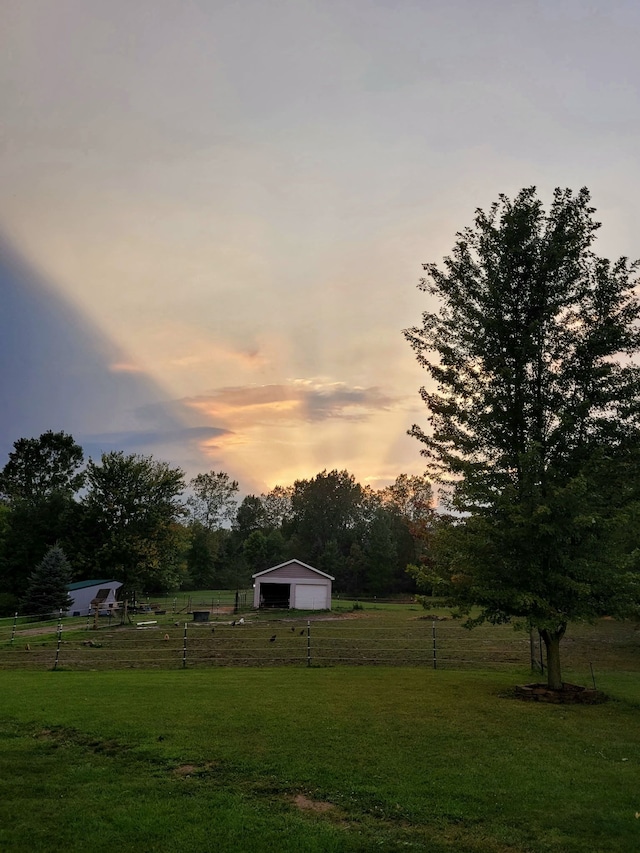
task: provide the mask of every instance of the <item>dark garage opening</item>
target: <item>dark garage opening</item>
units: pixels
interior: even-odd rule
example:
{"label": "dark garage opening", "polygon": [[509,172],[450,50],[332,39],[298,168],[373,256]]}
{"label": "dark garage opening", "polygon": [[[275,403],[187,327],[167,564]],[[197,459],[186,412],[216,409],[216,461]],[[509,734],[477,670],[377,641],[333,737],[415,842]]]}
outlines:
{"label": "dark garage opening", "polygon": [[290,584],[274,583],[262,583],[260,586],[260,608],[269,608],[288,609],[290,605]]}

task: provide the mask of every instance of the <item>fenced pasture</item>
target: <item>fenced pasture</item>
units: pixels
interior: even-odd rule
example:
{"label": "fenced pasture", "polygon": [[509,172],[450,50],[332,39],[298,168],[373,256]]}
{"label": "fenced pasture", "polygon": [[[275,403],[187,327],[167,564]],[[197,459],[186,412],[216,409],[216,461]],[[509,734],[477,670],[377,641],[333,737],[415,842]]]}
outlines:
{"label": "fenced pasture", "polygon": [[[544,668],[544,652],[539,640],[511,627],[485,625],[469,631],[442,610],[427,614],[419,605],[404,603],[355,605],[350,602],[337,602],[332,613],[252,612],[234,613],[233,603],[222,604],[214,600],[206,609],[202,596],[189,602],[190,610],[172,607],[134,613],[124,625],[113,619],[86,617],[38,622],[17,618],[0,620],[0,669],[54,669],[79,670],[136,669],[178,669],[232,666],[295,666],[299,667],[356,666],[415,666],[438,670],[499,669],[514,667]],[[599,620],[596,624],[571,626],[562,644],[564,670],[578,674],[585,684],[611,670],[636,671],[640,662],[640,631],[636,624]]]}

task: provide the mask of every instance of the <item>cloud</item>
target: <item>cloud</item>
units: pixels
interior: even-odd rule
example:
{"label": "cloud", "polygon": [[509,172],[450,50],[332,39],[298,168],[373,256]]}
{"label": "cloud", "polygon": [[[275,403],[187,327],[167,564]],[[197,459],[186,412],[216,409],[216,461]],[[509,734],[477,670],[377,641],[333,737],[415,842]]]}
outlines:
{"label": "cloud", "polygon": [[337,419],[348,421],[365,421],[382,411],[388,411],[396,407],[404,397],[389,395],[376,386],[368,387],[350,386],[344,383],[305,379],[279,384],[222,387],[206,394],[186,398],[182,402],[207,415],[237,428],[243,426],[265,425],[271,423],[314,423]]}
{"label": "cloud", "polygon": [[229,434],[229,430],[216,427],[200,426],[202,427],[187,427],[170,430],[140,430],[113,432],[82,436],[79,441],[87,451],[107,452],[111,450],[133,450],[142,448],[146,449],[154,446],[179,445],[193,442],[210,447],[212,442],[221,437]]}

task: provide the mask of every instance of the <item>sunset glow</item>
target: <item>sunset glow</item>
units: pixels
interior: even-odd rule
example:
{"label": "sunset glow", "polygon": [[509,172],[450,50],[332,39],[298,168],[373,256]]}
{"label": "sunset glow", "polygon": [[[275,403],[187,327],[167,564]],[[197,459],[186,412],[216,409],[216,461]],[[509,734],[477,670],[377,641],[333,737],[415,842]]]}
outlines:
{"label": "sunset glow", "polygon": [[349,4],[270,2],[179,4],[156,0],[43,3],[7,0],[0,11],[6,49],[0,53],[6,132],[1,164],[0,231],[8,260],[2,270],[6,417],[0,438],[3,455],[17,438],[51,429],[70,431],[92,456],[113,447],[160,456],[194,474],[210,468],[229,471],[247,493],[338,467],[379,488],[401,473],[423,473],[420,446],[405,434],[413,423],[428,424],[418,388],[427,380],[401,334],[429,307],[429,297],[416,289],[424,261],[440,261],[476,209],[532,183],[548,198],[554,186],[588,186],[605,226],[597,251],[611,256],[639,254],[635,234],[638,116],[630,107],[637,95],[638,6],[621,0],[606,4],[421,3],[401,6],[381,0],[357,0]]}

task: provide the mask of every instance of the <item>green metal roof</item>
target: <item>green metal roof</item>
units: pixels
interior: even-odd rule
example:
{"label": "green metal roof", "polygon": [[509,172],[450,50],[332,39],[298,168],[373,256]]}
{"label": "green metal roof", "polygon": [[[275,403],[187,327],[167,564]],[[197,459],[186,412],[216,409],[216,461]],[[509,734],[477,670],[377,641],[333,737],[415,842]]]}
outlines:
{"label": "green metal roof", "polygon": [[68,585],[66,587],[67,590],[71,591],[94,586],[116,582],[115,579],[105,579],[101,580],[88,580],[76,582]]}

